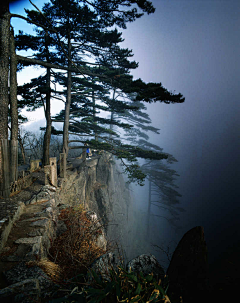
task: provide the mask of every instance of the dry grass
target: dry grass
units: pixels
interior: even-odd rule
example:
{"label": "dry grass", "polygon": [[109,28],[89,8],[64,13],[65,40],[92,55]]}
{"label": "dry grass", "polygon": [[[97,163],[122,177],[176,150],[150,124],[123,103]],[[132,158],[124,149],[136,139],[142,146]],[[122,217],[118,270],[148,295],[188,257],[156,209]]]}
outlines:
{"label": "dry grass", "polygon": [[96,246],[95,242],[96,236],[102,234],[102,228],[100,224],[97,224],[88,217],[86,211],[70,207],[69,208],[62,210],[59,217],[60,220],[64,221],[68,230],[58,237],[53,243],[49,251],[51,261],[61,269],[61,273],[62,283],[80,274],[85,274],[92,262],[106,252],[105,250]]}
{"label": "dry grass", "polygon": [[42,260],[30,261],[25,264],[29,267],[36,266],[37,266],[41,268],[51,279],[53,281],[57,283],[61,282],[62,278],[62,271],[60,266],[51,261],[47,259],[40,259]]}

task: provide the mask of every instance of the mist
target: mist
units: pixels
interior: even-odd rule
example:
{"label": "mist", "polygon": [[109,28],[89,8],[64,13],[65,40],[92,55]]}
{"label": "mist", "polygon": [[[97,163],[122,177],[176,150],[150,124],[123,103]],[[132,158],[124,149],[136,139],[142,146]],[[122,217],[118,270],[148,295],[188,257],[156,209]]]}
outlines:
{"label": "mist", "polygon": [[[240,172],[240,159],[238,155],[240,144],[239,138],[240,122],[239,118],[240,110],[239,100],[240,92],[239,82],[240,78],[240,66],[239,53],[240,49],[239,30],[240,22],[239,17],[240,5],[239,1],[152,1],[156,8],[156,13],[152,17],[145,16],[134,24],[130,25],[125,33],[125,45],[133,49],[135,60],[140,62],[139,68],[134,74],[136,78],[140,77],[144,80],[154,82],[161,81],[166,88],[181,92],[187,100],[182,104],[171,105],[161,104],[148,104],[148,112],[152,120],[153,126],[160,128],[160,135],[150,135],[150,141],[162,147],[164,152],[169,152],[179,161],[171,166],[181,176],[177,178],[178,191],[181,195],[180,204],[186,211],[180,214],[179,228],[175,231],[166,220],[158,218],[158,228],[152,227],[152,235],[156,235],[154,242],[171,240],[177,243],[187,230],[199,225],[203,226],[208,249],[210,269],[217,276],[228,260],[234,264],[233,266],[239,268],[238,254],[240,245],[239,218],[240,211],[238,204]],[[135,189],[136,201],[141,209],[147,210],[147,193],[148,189],[146,185],[139,194],[139,188]]]}

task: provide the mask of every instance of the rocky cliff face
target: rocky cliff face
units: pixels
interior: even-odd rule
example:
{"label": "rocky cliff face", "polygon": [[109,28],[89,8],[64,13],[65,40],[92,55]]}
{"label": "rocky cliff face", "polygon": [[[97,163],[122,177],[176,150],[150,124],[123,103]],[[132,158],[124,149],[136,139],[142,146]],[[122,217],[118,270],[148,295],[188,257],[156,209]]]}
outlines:
{"label": "rocky cliff face", "polygon": [[[105,153],[99,157],[85,161],[75,159],[71,161],[72,168],[68,168],[66,178],[59,180],[57,188],[49,186],[41,186],[38,193],[20,203],[24,205],[20,219],[12,222],[12,231],[5,237],[3,255],[0,261],[0,272],[3,270],[7,279],[7,287],[0,290],[0,297],[8,300],[12,299],[22,302],[26,299],[24,293],[29,292],[36,301],[49,289],[48,293],[54,290],[54,287],[40,267],[36,264],[29,269],[25,262],[39,261],[47,256],[47,251],[56,235],[62,227],[58,218],[59,208],[66,206],[77,206],[84,205],[92,219],[100,219],[104,227],[104,231],[101,235],[102,239],[98,239],[101,243],[97,246],[106,245],[106,238],[110,241],[116,241],[125,257],[125,264],[129,261],[127,268],[132,268],[135,272],[142,271],[147,274],[154,272],[160,277],[164,277],[164,271],[153,255],[147,253],[148,248],[143,240],[145,236],[144,230],[146,226],[132,200],[129,189],[119,168],[110,154]],[[170,292],[177,302],[181,302],[183,296],[183,302],[201,302],[206,298],[208,290],[207,279],[207,251],[202,227],[196,227],[188,232],[179,243],[174,254],[167,272],[170,279]],[[118,251],[113,251],[99,258],[94,265],[102,271],[110,261],[111,265],[118,264],[114,255]],[[11,268],[8,272],[5,268]]]}
{"label": "rocky cliff face", "polygon": [[[118,170],[109,154],[104,154],[97,158],[88,160],[83,164],[80,159],[71,161],[72,168],[68,168],[66,178],[60,180],[57,188],[52,187],[40,186],[39,191],[30,197],[25,195],[26,199],[21,199],[24,206],[19,218],[12,222],[12,227],[5,240],[3,246],[3,253],[0,259],[0,270],[1,278],[3,273],[7,283],[1,281],[1,287],[9,286],[0,290],[0,297],[9,298],[14,298],[24,289],[32,288],[32,284],[35,284],[34,296],[36,299],[45,288],[46,276],[41,282],[38,278],[40,270],[42,275],[44,275],[42,271],[37,266],[29,269],[24,262],[39,260],[46,257],[51,242],[55,238],[58,231],[59,224],[58,217],[59,209],[65,205],[77,207],[81,205],[85,206],[92,214],[97,213],[98,217],[104,225],[105,235],[107,234],[108,238],[117,240],[121,246],[124,241],[124,232],[121,227],[126,228],[126,222],[122,220],[121,214],[127,214],[130,196],[122,176]],[[106,243],[105,237],[99,244]]]}
{"label": "rocky cliff face", "polygon": [[[129,231],[128,216],[129,212],[133,213],[131,201],[131,196],[127,185],[119,168],[110,154],[104,153],[100,158],[87,160],[86,165],[82,164],[79,167],[75,159],[72,170],[69,170],[65,179],[60,182],[57,194],[59,203],[74,206],[82,205],[87,209],[96,213],[103,223],[108,239],[117,241],[120,247],[126,252],[129,239],[126,236]],[[133,217],[131,221],[135,221]]]}

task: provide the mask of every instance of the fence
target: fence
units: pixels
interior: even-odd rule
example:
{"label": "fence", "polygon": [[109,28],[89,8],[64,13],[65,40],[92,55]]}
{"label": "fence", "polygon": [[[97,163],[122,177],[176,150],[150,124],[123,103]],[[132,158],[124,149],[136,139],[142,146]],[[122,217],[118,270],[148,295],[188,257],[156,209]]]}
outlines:
{"label": "fence", "polygon": [[[42,160],[40,159],[30,160],[30,167],[29,171],[22,171],[18,174],[18,156],[17,158],[18,150],[18,141],[12,140],[2,139],[0,142],[1,143],[0,150],[0,197],[6,198],[10,197],[11,194],[16,193],[26,187],[30,186],[33,181],[32,173],[40,168]],[[56,157],[49,159],[51,164],[44,167],[45,177],[45,184],[57,186],[57,168]],[[63,152],[60,156],[60,177],[64,178],[66,175],[66,154]]]}

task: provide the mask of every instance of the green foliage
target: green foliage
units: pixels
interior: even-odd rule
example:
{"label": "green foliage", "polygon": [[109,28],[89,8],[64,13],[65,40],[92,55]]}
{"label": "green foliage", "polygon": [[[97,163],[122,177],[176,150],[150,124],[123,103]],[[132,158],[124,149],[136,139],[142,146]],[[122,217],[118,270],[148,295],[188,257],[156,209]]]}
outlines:
{"label": "green foliage", "polygon": [[167,277],[163,281],[154,279],[153,274],[143,275],[143,273],[138,274],[134,272],[128,272],[119,266],[117,271],[112,269],[110,272],[110,276],[108,280],[99,278],[95,273],[93,273],[94,281],[93,285],[88,288],[83,291],[85,291],[88,302],[143,302],[141,303],[150,302],[159,302],[159,300],[164,300],[168,286]]}
{"label": "green foliage", "polygon": [[129,182],[137,182],[141,186],[143,186],[146,175],[141,168],[138,163],[138,158],[157,160],[167,159],[168,155],[164,153],[160,152],[156,152],[143,149],[142,148],[126,144],[122,144],[121,140],[115,140],[111,142],[110,141],[106,142],[101,142],[94,140],[87,140],[86,142],[88,146],[93,149],[98,150],[103,150],[109,152],[117,158],[121,160],[121,163],[123,167],[123,171],[128,175]]}
{"label": "green foliage", "polygon": [[[93,281],[89,286],[82,288],[80,292],[76,287],[67,298],[62,301],[55,300],[51,302],[81,302],[96,303],[101,302],[105,303],[120,302],[127,302],[132,303],[137,302],[141,303],[152,302],[170,302],[166,294],[168,287],[168,280],[166,276],[162,281],[156,279],[152,274],[144,275],[142,272],[138,274],[134,272],[128,272],[119,266],[116,272],[114,269],[110,270],[108,279],[102,277],[92,270],[90,271]],[[86,300],[84,302],[84,295]]]}
{"label": "green foliage", "polygon": [[163,87],[161,83],[156,83],[148,82],[150,83],[145,83],[140,79],[136,79],[138,80],[133,81],[130,87],[126,88],[128,92],[137,92],[137,95],[136,100],[139,101],[144,101],[150,103],[158,101],[163,102],[167,104],[174,103],[182,103],[186,100],[185,99],[182,94],[175,94],[171,92],[170,92],[165,88]]}

